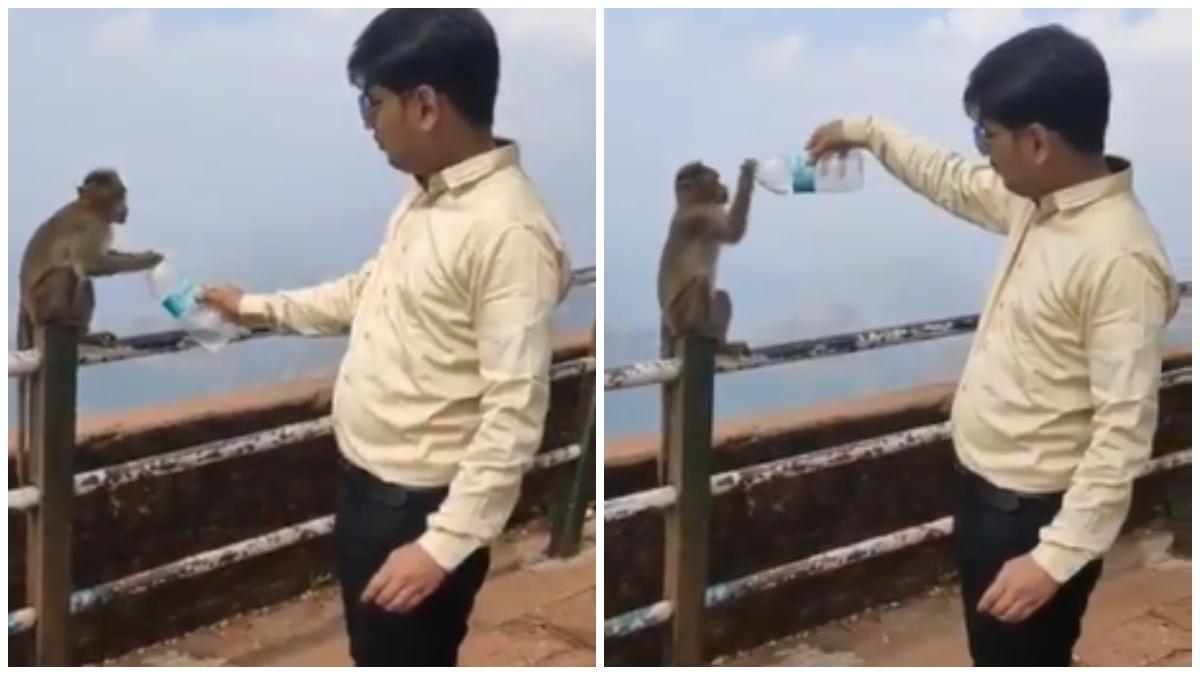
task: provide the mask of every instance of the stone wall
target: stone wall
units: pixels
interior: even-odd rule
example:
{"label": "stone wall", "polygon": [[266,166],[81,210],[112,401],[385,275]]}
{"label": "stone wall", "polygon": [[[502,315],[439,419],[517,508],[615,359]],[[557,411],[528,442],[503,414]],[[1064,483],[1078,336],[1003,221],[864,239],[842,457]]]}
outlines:
{"label": "stone wall", "polygon": [[[953,468],[950,442],[940,442],[878,459],[855,463],[799,477],[778,478],[713,498],[709,583],[725,581],[951,514]],[[875,605],[910,596],[954,575],[949,540],[941,540],[791,583],[726,604],[708,613],[706,643],[710,657],[745,649]],[[783,415],[736,422],[716,429],[714,441],[714,473],[946,420],[951,384],[873,395]],[[662,599],[663,521],[661,512],[647,512],[604,526],[604,617],[612,617]],[[653,487],[657,438],[646,436],[605,443],[605,499]],[[1191,447],[1191,384],[1183,384],[1163,392],[1155,455]],[[632,636],[605,641],[605,665],[659,665],[665,625]],[[1190,486],[1190,466],[1139,481],[1129,526],[1144,522],[1160,511],[1167,486]],[[1168,355],[1164,368],[1190,367],[1190,351]]]}

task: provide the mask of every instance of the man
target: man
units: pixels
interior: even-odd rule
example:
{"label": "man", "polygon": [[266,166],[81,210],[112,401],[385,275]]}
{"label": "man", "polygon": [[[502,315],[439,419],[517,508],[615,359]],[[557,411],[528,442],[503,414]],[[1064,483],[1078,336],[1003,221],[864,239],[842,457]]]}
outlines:
{"label": "man", "polygon": [[969,648],[976,665],[1069,665],[1087,601],[1101,571],[1101,557],[1113,543],[1128,512],[1132,482],[1148,460],[1155,424],[1164,327],[1177,308],[1178,296],[1160,242],[1132,191],[1129,161],[1103,154],[1111,93],[1105,61],[1092,44],[1054,25],[1031,29],[992,49],[973,70],[963,96],[979,151],[990,159],[990,167],[938,148],[877,117],[837,121],[817,129],[808,145],[812,158],[860,147],[870,150],[890,173],[946,210],[1007,238],[1008,243],[952,407],[953,436],[964,489],[954,519]]}
{"label": "man", "polygon": [[456,9],[390,9],[373,19],[358,39],[347,64],[351,80],[360,89],[363,120],[393,167],[416,178],[391,218],[383,246],[358,272],[314,288],[268,295],[245,295],[232,285],[207,289],[202,300],[235,321],[312,335],[349,333],[348,347],[335,382],[332,417],[343,464],[343,492],[336,520],[338,566],[351,653],[357,665],[454,665],[473,603],[489,566],[487,543],[501,531],[518,497],[521,478],[540,442],[547,405],[553,310],[567,290],[569,267],[559,233],[533,185],[519,166],[516,145],[491,133],[499,73],[496,35],[481,11]]}

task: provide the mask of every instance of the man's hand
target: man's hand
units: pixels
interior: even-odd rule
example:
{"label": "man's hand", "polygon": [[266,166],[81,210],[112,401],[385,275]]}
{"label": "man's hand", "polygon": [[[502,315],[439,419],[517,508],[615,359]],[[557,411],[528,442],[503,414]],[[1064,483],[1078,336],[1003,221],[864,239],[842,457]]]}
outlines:
{"label": "man's hand", "polygon": [[408,611],[416,607],[442,584],[448,574],[418,544],[412,543],[395,549],[369,582],[361,597],[363,603],[373,603],[386,611],[400,613]]}
{"label": "man's hand", "polygon": [[977,607],[978,611],[988,614],[1006,623],[1017,623],[1026,619],[1053,597],[1060,585],[1027,554],[1010,560],[1005,564],[991,585],[983,595]]}
{"label": "man's hand", "polygon": [[244,294],[242,290],[230,284],[219,284],[221,285],[206,286],[197,298],[198,302],[215,310],[226,320],[241,325],[242,319],[239,310],[240,303]]}
{"label": "man's hand", "polygon": [[864,143],[848,140],[845,135],[842,120],[836,120],[818,127],[813,133],[805,147],[809,155],[809,164],[814,164],[827,155],[832,154],[844,155],[851,149],[865,147]]}

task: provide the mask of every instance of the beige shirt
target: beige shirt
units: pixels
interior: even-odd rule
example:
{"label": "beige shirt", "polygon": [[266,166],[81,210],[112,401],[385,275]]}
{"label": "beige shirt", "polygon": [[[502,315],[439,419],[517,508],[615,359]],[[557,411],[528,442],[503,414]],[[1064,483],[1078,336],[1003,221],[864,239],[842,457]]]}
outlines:
{"label": "beige shirt", "polygon": [[416,183],[391,217],[386,239],[376,255],[356,273],[313,288],[267,295],[246,295],[240,309],[248,318],[284,330],[309,335],[335,335],[349,330],[349,341],[333,391],[332,417],[337,443],[346,460],[385,481],[416,487],[450,486],[448,498],[430,518],[419,544],[447,571],[501,532],[517,500],[521,479],[541,441],[548,404],[553,311],[568,290],[570,267],[557,227],[519,163],[517,146],[503,140],[500,147],[451,167],[427,180],[427,190]]}
{"label": "beige shirt", "polygon": [[1040,533],[1040,544],[1031,552],[1035,562],[1061,583],[1111,547],[1127,514],[1134,479],[1149,459],[1156,424],[1164,329],[1178,307],[1178,293],[1157,235],[1131,190],[1131,171],[1128,161],[1109,157],[1111,175],[1055,192],[1036,203],[1007,190],[998,174],[988,165],[936,147],[877,117],[845,121],[846,135],[865,142],[890,173],[943,208],[1007,239],[1007,246],[987,300],[954,403],[952,418],[954,446],[962,464],[1000,487],[1027,492],[1067,491],[1059,514]]}

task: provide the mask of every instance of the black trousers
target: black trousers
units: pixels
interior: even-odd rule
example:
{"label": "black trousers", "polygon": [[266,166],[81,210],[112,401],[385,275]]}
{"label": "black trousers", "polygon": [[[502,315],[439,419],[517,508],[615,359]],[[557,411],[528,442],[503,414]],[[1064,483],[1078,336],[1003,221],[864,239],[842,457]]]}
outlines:
{"label": "black trousers", "polygon": [[958,502],[955,517],[955,533],[965,620],[971,656],[976,666],[1069,666],[1073,648],[1080,634],[1082,617],[1101,571],[1102,560],[1093,560],[1066,582],[1048,602],[1024,621],[1016,624],[1005,623],[976,610],[979,601],[1007,561],[1031,552],[1039,542],[1039,529],[1055,517],[1061,504],[1061,495],[1022,496],[990,485],[981,478],[960,468]]}
{"label": "black trousers", "polygon": [[414,541],[426,530],[426,517],[439,507],[447,490],[412,490],[382,482],[354,467],[343,465],[341,494],[335,529],[335,541],[346,625],[352,658],[357,666],[456,666],[459,647],[467,633],[468,619],[489,567],[489,554],[486,548],[476,551],[446,577],[442,585],[419,605],[406,613],[389,613],[375,605],[363,603],[360,598],[367,584],[394,549]]}

